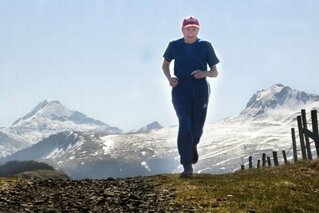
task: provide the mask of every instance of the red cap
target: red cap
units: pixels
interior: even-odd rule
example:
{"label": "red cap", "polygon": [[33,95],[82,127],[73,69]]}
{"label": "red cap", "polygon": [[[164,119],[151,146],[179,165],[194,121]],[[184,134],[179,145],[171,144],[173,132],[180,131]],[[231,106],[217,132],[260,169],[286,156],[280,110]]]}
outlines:
{"label": "red cap", "polygon": [[182,28],[191,27],[195,27],[200,28],[200,25],[198,19],[194,17],[190,16],[188,17],[186,17],[183,21]]}

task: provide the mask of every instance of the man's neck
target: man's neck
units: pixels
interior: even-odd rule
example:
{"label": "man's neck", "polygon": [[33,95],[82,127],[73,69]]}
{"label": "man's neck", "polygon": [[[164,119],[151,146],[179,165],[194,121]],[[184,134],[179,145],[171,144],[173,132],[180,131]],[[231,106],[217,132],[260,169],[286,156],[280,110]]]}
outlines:
{"label": "man's neck", "polygon": [[197,40],[197,38],[193,39],[188,39],[184,38],[184,42],[188,44],[191,44],[196,42]]}

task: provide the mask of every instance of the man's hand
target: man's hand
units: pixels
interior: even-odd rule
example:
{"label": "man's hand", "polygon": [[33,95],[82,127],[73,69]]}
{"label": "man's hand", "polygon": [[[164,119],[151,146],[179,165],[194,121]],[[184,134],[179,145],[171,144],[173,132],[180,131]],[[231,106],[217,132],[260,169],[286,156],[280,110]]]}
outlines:
{"label": "man's hand", "polygon": [[206,77],[207,71],[196,70],[191,73],[191,75],[196,79],[201,79]]}
{"label": "man's hand", "polygon": [[178,84],[178,79],[179,78],[174,77],[170,78],[169,83],[171,87],[176,87]]}
{"label": "man's hand", "polygon": [[169,67],[171,62],[164,59],[163,61],[162,68],[163,71],[165,75],[169,82],[169,85],[174,88],[175,87],[177,86],[178,82],[178,78],[174,77],[171,77],[170,71],[170,67]]}

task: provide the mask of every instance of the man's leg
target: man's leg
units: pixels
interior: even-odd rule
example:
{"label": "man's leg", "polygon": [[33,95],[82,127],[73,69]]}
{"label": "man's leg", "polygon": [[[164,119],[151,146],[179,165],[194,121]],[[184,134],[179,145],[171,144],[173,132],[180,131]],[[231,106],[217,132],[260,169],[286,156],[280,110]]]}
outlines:
{"label": "man's leg", "polygon": [[207,113],[208,101],[210,90],[209,92],[209,87],[208,82],[203,82],[203,84],[199,85],[197,86],[199,86],[195,92],[195,102],[193,106],[192,113],[192,123],[193,143],[193,151],[192,149],[193,157],[192,162],[193,164],[197,163],[198,159],[197,145],[199,142],[202,135]]}
{"label": "man's leg", "polygon": [[189,177],[193,174],[192,163],[193,144],[192,121],[192,100],[189,91],[189,87],[190,85],[186,82],[180,82],[172,91],[172,99],[173,103],[179,122],[179,128],[177,142],[178,149],[180,156],[180,161],[184,168],[184,170],[180,177]]}
{"label": "man's leg", "polygon": [[207,107],[199,106],[194,110],[193,117],[192,129],[194,140],[194,141],[193,145],[196,146],[199,142],[203,132],[203,128],[205,123],[207,112]]}
{"label": "man's leg", "polygon": [[182,104],[174,103],[174,107],[179,120],[179,127],[177,141],[178,149],[180,156],[180,161],[182,165],[187,165],[192,164],[192,150],[193,140],[191,116],[191,108],[190,106],[186,104]]}

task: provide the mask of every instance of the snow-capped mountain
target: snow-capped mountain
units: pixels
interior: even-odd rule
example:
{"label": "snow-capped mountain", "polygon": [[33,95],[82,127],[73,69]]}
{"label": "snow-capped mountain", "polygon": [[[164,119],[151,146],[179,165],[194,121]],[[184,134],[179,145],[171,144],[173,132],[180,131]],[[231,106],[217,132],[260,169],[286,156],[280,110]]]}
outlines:
{"label": "snow-capped mountain", "polygon": [[147,126],[142,127],[135,132],[138,133],[145,132],[157,129],[160,129],[164,127],[162,126],[156,121],[155,121],[151,123],[146,125]]}
{"label": "snow-capped mountain", "polygon": [[[261,90],[254,94],[249,101],[245,109],[237,116],[227,118],[211,125],[207,125],[199,147],[199,151],[201,155],[201,159],[197,166],[199,172],[216,172],[219,168],[221,172],[229,172],[238,169],[241,163],[248,163],[248,156],[252,156],[255,162],[261,158],[261,154],[265,153],[272,157],[272,151],[278,151],[280,156],[283,149],[288,153],[288,159],[292,158],[291,128],[298,129],[297,124],[296,117],[301,114],[301,109],[305,109],[308,117],[308,122],[310,122],[310,111],[314,109],[319,109],[319,95],[311,94],[296,90],[280,84],[275,84],[269,88]],[[312,151],[314,156],[316,155],[313,143]]]}
{"label": "snow-capped mountain", "polygon": [[1,128],[3,129],[0,129],[0,157],[2,157],[8,155],[18,150],[16,149],[21,149],[25,147],[24,142],[16,139],[14,137],[10,136],[10,130],[5,128]]}
{"label": "snow-capped mountain", "polygon": [[246,108],[239,115],[247,119],[261,119],[270,117],[278,119],[282,119],[294,112],[298,111],[303,108],[308,107],[313,108],[318,107],[319,95],[315,95],[306,93],[302,91],[295,90],[281,84],[275,84],[269,88],[261,90],[254,94],[251,98],[247,104]]}
{"label": "snow-capped mountain", "polygon": [[178,166],[178,161],[176,160],[177,152],[173,135],[175,135],[174,129],[166,128],[157,131],[137,134],[133,133],[117,135],[89,134],[78,132],[68,132],[58,133],[49,137],[34,145],[4,158],[0,159],[0,164],[14,160],[36,160],[45,162],[55,167],[56,169],[63,170],[66,174],[75,179],[90,178],[122,177],[174,172]]}
{"label": "snow-capped mountain", "polygon": [[[1,160],[24,159],[31,159],[44,161],[65,172],[73,178],[95,178],[118,177],[142,175],[150,175],[162,173],[171,173],[181,171],[176,144],[178,126],[162,128],[157,130],[137,133],[116,134],[112,135],[77,132],[67,132],[54,135],[27,149]],[[277,83],[268,89],[261,90],[252,96],[246,107],[238,116],[226,118],[216,123],[206,125],[200,144],[198,145],[199,161],[194,167],[195,172],[204,172],[216,174],[232,172],[240,168],[240,164],[248,162],[248,156],[252,156],[255,163],[261,156],[261,152],[271,156],[272,151],[277,151],[286,150],[289,159],[292,159],[291,142],[290,129],[297,126],[295,117],[300,114],[300,108],[306,109],[308,117],[311,110],[319,107],[319,96],[295,90]]]}
{"label": "snow-capped mountain", "polygon": [[22,128],[33,129],[37,131],[47,130],[62,131],[83,131],[102,132],[119,133],[122,131],[116,127],[112,127],[100,121],[88,117],[80,112],[71,110],[66,107],[56,100],[45,100],[36,106],[30,113],[14,122],[11,127],[14,128],[18,127]]}
{"label": "snow-capped mountain", "polygon": [[3,137],[0,137],[0,157],[2,157],[32,145],[53,134],[66,131],[76,131],[83,132],[116,134],[123,132],[119,128],[110,126],[102,122],[89,117],[77,111],[74,111],[69,109],[56,100],[45,100],[38,104],[31,112],[14,122],[11,127],[0,129],[0,133]]}

